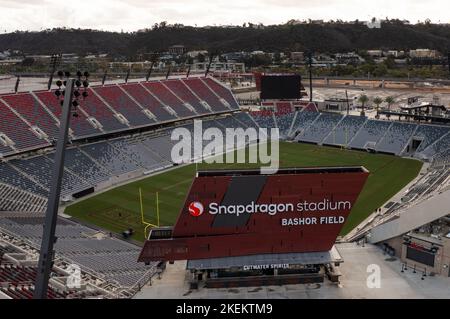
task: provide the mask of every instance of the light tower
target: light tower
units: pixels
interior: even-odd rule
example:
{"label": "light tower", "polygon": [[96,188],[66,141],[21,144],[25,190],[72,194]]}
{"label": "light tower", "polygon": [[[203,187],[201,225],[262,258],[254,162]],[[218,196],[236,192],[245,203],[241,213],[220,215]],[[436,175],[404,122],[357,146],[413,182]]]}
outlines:
{"label": "light tower", "polygon": [[85,99],[88,95],[87,89],[89,85],[88,78],[90,73],[78,71],[75,77],[71,77],[70,72],[65,72],[59,71],[58,75],[60,79],[55,82],[58,88],[55,92],[56,97],[60,102],[62,109],[59,132],[54,160],[54,165],[51,177],[51,182],[48,203],[43,226],[43,233],[34,294],[34,299],[46,299],[48,287],[49,277],[53,267],[54,253],[54,245],[57,239],[55,233],[60,196],[61,186],[64,170],[65,147],[67,142],[69,125],[71,116],[78,117],[77,108],[81,98]]}

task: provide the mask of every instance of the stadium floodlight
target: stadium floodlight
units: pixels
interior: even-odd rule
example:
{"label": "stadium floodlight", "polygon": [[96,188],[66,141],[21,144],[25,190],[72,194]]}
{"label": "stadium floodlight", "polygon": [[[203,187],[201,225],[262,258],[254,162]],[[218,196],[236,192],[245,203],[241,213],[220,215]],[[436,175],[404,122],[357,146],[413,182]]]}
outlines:
{"label": "stadium floodlight", "polygon": [[308,64],[309,82],[309,86],[310,92],[309,101],[312,102],[313,102],[313,96],[312,79],[312,70],[313,56],[313,52],[310,50],[308,50],[307,54]]}
{"label": "stadium floodlight", "polygon": [[[62,54],[54,54],[51,56],[50,63],[50,74],[48,82],[48,90],[52,89],[51,88],[51,85],[53,81],[54,74],[59,63],[61,62]],[[59,73],[58,76],[60,76]]]}
{"label": "stadium floodlight", "polygon": [[20,76],[17,76],[16,82],[15,85],[14,92],[17,93],[18,91],[20,80]]}
{"label": "stadium floodlight", "polygon": [[[70,78],[70,72],[64,72],[60,71],[57,73],[60,78],[56,83],[58,88],[55,92],[55,98],[59,100],[62,106],[61,123],[57,142],[54,160],[54,165],[51,178],[51,182],[47,208],[45,216],[38,268],[35,286],[34,299],[46,299],[50,274],[53,268],[54,250],[54,245],[56,241],[55,233],[63,174],[64,168],[65,148],[67,143],[70,120],[70,115],[77,117],[77,107],[80,103],[80,97],[85,98],[88,96],[87,88],[89,84],[88,79],[89,73],[85,73],[77,72],[76,78]],[[64,76],[66,77],[63,81]]]}

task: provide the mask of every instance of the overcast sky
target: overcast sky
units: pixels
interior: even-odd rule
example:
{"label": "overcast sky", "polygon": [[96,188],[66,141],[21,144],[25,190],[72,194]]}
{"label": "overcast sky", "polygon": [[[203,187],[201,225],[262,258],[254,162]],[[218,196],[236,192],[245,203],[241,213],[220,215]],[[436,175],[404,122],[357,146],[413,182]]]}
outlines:
{"label": "overcast sky", "polygon": [[435,22],[450,23],[450,0],[289,0],[211,0],[207,1],[193,0],[43,0],[0,0],[0,32],[19,30],[38,30],[56,27],[90,28],[103,30],[126,31],[133,31],[151,26],[155,23],[163,21],[170,23],[178,23],[201,26],[206,25],[240,24],[247,22],[269,24],[283,23],[291,19],[317,19],[368,20],[372,17],[383,18],[387,17],[394,18],[407,19],[414,23],[419,20],[423,21],[428,18]]}

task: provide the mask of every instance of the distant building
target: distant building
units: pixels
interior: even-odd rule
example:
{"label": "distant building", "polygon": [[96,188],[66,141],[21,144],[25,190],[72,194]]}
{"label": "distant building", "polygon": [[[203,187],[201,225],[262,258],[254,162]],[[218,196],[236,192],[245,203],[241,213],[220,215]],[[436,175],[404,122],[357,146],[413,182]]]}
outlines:
{"label": "distant building", "polygon": [[195,58],[199,56],[200,55],[208,56],[206,55],[208,55],[208,51],[206,50],[194,50],[196,51],[191,51],[187,52],[187,55],[192,58]]}
{"label": "distant building", "polygon": [[229,62],[233,62],[241,60],[245,58],[248,54],[249,53],[243,52],[228,52],[230,53],[226,53],[222,54],[222,58],[223,57]]}
{"label": "distant building", "polygon": [[406,58],[402,58],[404,59],[394,59],[395,64],[403,65],[407,65],[408,61]]}
{"label": "distant building", "polygon": [[347,53],[339,53],[335,54],[335,58],[338,64],[358,64],[364,62],[364,59],[354,52],[349,52]]}
{"label": "distant building", "polygon": [[[231,72],[244,73],[245,71],[245,64],[243,63],[218,62],[213,62],[210,66],[210,70],[211,72],[218,71],[227,71]],[[198,63],[193,63],[191,66],[191,71],[194,72],[201,72],[206,71],[206,70],[208,66],[209,62],[196,62]]]}
{"label": "distant building", "polygon": [[413,50],[410,50],[409,52],[409,56],[412,58],[435,58],[439,56],[439,54],[437,50],[425,49],[417,49]]}
{"label": "distant building", "polygon": [[77,62],[79,58],[79,56],[77,54],[73,53],[64,53],[66,54],[62,54],[61,58],[61,62],[67,64],[72,64]]}
{"label": "distant building", "polygon": [[51,57],[51,55],[27,55],[26,58],[30,58],[34,60],[35,62],[40,63],[50,63]]}
{"label": "distant building", "polygon": [[382,57],[383,53],[383,51],[381,50],[367,50],[367,54],[372,57]]}
{"label": "distant building", "polygon": [[[149,61],[139,62],[132,62],[123,61],[119,62],[109,62],[108,64],[110,69],[117,68],[127,68],[125,69],[135,68],[148,69],[152,64],[153,63]],[[170,64],[170,66],[174,66],[175,62],[171,61],[158,61],[153,65],[153,69],[156,70],[165,70]]]}
{"label": "distant building", "polygon": [[290,55],[290,59],[293,61],[298,63],[299,62],[303,62],[304,60],[304,53],[302,52],[291,52]]}
{"label": "distant building", "polygon": [[99,55],[89,54],[91,55],[86,55],[84,58],[85,61],[89,63],[95,63],[108,62],[109,60],[108,54],[97,54]]}
{"label": "distant building", "polygon": [[168,50],[170,54],[181,55],[185,53],[187,51],[185,46],[183,45],[174,45],[168,48],[170,49]]}
{"label": "distant building", "polygon": [[318,105],[319,110],[329,111],[340,112],[346,111],[348,106],[349,110],[353,109],[353,100],[344,98],[330,98],[323,101],[324,102],[319,102]]}
{"label": "distant building", "polygon": [[382,57],[378,58],[375,58],[374,61],[377,65],[378,64],[385,62],[387,59],[387,57]]}
{"label": "distant building", "polygon": [[9,50],[4,50],[6,51],[0,52],[0,59],[6,59],[11,56],[11,54]]}
{"label": "distant building", "polygon": [[397,58],[399,55],[399,51],[395,50],[389,50],[385,52],[385,55],[389,57],[393,57]]}
{"label": "distant building", "polygon": [[18,64],[22,62],[22,59],[3,59],[5,60],[0,60],[0,65],[5,66]]}

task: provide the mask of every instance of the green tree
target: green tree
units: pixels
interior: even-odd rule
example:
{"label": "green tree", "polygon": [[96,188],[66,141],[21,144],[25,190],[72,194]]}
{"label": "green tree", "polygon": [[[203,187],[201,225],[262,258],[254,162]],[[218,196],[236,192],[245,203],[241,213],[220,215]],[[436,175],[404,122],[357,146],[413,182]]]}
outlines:
{"label": "green tree", "polygon": [[383,99],[377,96],[373,100],[373,102],[376,106],[376,113],[377,111],[376,117],[378,120],[379,116],[379,107],[380,105],[383,101]]}
{"label": "green tree", "polygon": [[359,97],[358,101],[361,103],[361,116],[364,116],[365,114],[364,108],[366,103],[369,101],[369,97],[368,99],[367,95],[363,94]]}
{"label": "green tree", "polygon": [[390,96],[388,96],[385,98],[385,102],[386,102],[388,106],[388,110],[390,111],[391,106],[395,101],[394,97]]}
{"label": "green tree", "polygon": [[[388,109],[390,112],[391,106],[395,101],[394,97],[390,96],[388,96],[385,98],[385,102],[386,102],[388,106]],[[387,117],[390,118],[390,114],[388,114]]]}

